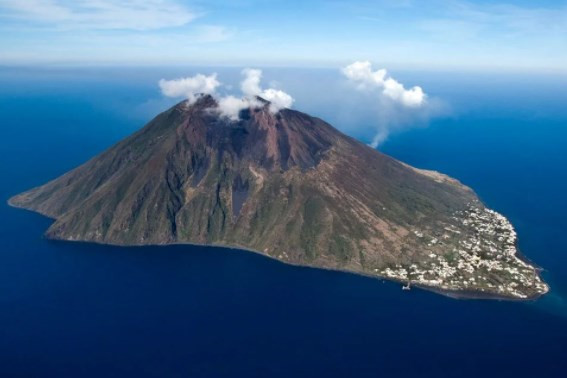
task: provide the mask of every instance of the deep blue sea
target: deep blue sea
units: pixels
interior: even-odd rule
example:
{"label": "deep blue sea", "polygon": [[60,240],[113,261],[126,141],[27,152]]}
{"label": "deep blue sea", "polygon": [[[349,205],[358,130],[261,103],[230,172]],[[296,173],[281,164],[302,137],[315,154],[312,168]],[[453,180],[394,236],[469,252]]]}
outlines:
{"label": "deep blue sea", "polygon": [[[156,80],[194,73],[195,69],[61,68],[1,68],[0,81],[0,377],[476,377],[567,377],[567,76],[526,73],[395,72],[402,82],[422,85],[431,98],[441,99],[447,108],[444,114],[416,127],[399,126],[379,149],[414,166],[442,171],[474,188],[487,205],[509,217],[518,230],[521,252],[545,269],[543,276],[551,285],[551,293],[533,303],[452,299],[421,290],[402,291],[399,284],[343,273],[288,266],[252,253],[228,249],[187,246],[124,248],[45,240],[42,235],[51,221],[38,215],[6,206],[8,197],[66,172],[142,126],[153,116],[176,101],[160,96]],[[266,80],[274,80],[296,97],[295,108],[323,117],[343,131],[369,142],[372,118],[350,113],[336,104],[354,98],[341,85],[338,72],[331,70],[267,69]],[[229,81],[238,79],[238,69],[217,69]]]}

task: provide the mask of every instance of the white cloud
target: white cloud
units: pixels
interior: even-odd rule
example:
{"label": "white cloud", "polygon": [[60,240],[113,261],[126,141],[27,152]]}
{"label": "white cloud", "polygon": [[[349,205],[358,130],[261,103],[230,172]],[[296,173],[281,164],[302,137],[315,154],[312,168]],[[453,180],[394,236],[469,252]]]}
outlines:
{"label": "white cloud", "polygon": [[190,103],[195,102],[197,94],[203,93],[204,94],[214,94],[220,83],[217,79],[217,73],[212,74],[207,76],[202,74],[197,74],[195,76],[170,80],[161,79],[159,82],[160,89],[165,96],[172,97],[186,97]]}
{"label": "white cloud", "polygon": [[403,85],[388,75],[386,69],[379,69],[373,72],[371,63],[367,61],[357,61],[341,69],[342,73],[350,80],[356,83],[359,89],[370,89],[377,88],[382,90],[382,94],[387,97],[408,107],[420,107],[426,102],[426,96],[421,87],[415,86],[410,89],[405,89]]}
{"label": "white cloud", "polygon": [[241,87],[242,93],[246,96],[251,96],[251,97],[260,95],[262,91],[260,87],[260,83],[262,74],[262,70],[256,69],[247,68],[242,71],[242,73],[245,77],[241,83]]}
{"label": "white cloud", "polygon": [[379,85],[384,82],[385,77],[387,73],[385,69],[381,69],[376,71],[372,71],[371,63],[367,61],[355,61],[355,62],[347,66],[342,69],[343,74],[349,79],[355,82],[357,82],[360,88],[365,88],[368,84]]}
{"label": "white cloud", "polygon": [[291,107],[294,101],[293,97],[285,92],[277,89],[270,88],[262,91],[260,97],[264,98],[265,100],[270,101],[270,110],[275,113],[282,109]]}
{"label": "white cloud", "polygon": [[281,109],[290,107],[294,101],[292,96],[283,91],[272,88],[262,89],[260,85],[262,75],[262,71],[258,69],[247,68],[242,71],[243,79],[240,84],[240,88],[244,97],[240,98],[233,96],[226,96],[218,99],[218,108],[221,115],[225,116],[234,121],[238,120],[240,111],[249,107],[256,108],[264,105],[256,99],[256,95],[270,102],[269,108],[272,113],[276,113]]}
{"label": "white cloud", "polygon": [[244,97],[238,97],[231,95],[222,96],[216,93],[217,88],[222,85],[217,79],[217,73],[209,75],[197,74],[194,76],[170,80],[160,79],[159,84],[162,94],[168,97],[186,97],[191,104],[197,99],[197,95],[202,93],[212,95],[216,100],[218,105],[217,110],[221,116],[224,116],[235,122],[239,117],[240,111],[249,107],[256,108],[264,105],[255,97],[258,96],[270,102],[269,109],[272,113],[276,113],[281,109],[290,107],[295,100],[290,95],[283,91],[274,88],[262,89],[260,85],[262,74],[262,70],[246,68],[242,71],[243,78],[240,88]]}
{"label": "white cloud", "polygon": [[242,73],[245,77],[241,83],[241,89],[243,94],[248,97],[253,97],[258,96],[270,102],[270,110],[275,113],[282,109],[291,107],[294,101],[293,97],[284,91],[273,88],[263,89],[261,88],[260,83],[262,75],[262,71],[258,69],[253,69],[247,68],[242,71]]}
{"label": "white cloud", "polygon": [[230,95],[218,99],[218,110],[221,115],[227,117],[233,121],[237,121],[239,118],[240,111],[249,107],[251,103],[246,99],[237,97]]}
{"label": "white cloud", "polygon": [[374,69],[369,61],[357,61],[341,69],[342,73],[356,89],[354,94],[343,99],[339,105],[343,108],[346,117],[355,124],[364,125],[368,130],[357,130],[368,134],[371,139],[370,145],[375,148],[387,139],[393,133],[415,127],[426,126],[432,118],[447,115],[449,110],[446,104],[436,98],[429,98],[420,86],[415,86],[409,89],[389,75],[386,69]]}
{"label": "white cloud", "polygon": [[417,107],[421,106],[424,102],[426,97],[421,87],[416,86],[408,90],[405,89],[402,84],[391,78],[384,81],[384,88],[383,93],[387,96],[396,101],[400,101],[404,105],[412,107]]}
{"label": "white cloud", "polygon": [[0,0],[0,9],[2,9],[2,17],[37,22],[46,26],[53,26],[59,29],[116,29],[147,30],[181,26],[191,22],[197,15],[175,0],[146,0],[142,1],[132,0]]}

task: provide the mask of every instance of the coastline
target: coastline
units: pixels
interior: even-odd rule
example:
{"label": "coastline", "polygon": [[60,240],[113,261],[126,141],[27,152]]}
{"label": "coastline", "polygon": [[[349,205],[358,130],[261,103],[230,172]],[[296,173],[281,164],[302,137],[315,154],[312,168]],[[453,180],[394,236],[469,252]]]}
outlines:
{"label": "coastline", "polygon": [[[172,242],[161,244],[123,244],[93,241],[83,240],[77,240],[47,237],[44,232],[43,237],[47,240],[53,241],[91,244],[124,248],[157,247],[180,246],[186,245],[193,246],[219,248],[253,253],[278,262],[284,264],[300,268],[317,269],[351,274],[394,283],[398,283],[402,285],[407,284],[407,281],[365,272],[307,264],[296,263],[283,260],[273,256],[268,255],[260,251],[242,246],[217,243],[208,244],[202,243],[178,242]],[[417,283],[411,283],[411,287],[427,291],[457,300],[493,300],[518,302],[535,301],[549,292],[526,298],[517,298],[497,295],[480,291],[462,290],[451,290],[438,287],[425,285]],[[31,212],[55,221],[56,219],[36,210],[32,210],[16,204],[11,201],[14,197],[11,197],[6,201],[9,206],[16,209],[20,209]],[[523,261],[532,265],[539,272],[544,270],[535,264],[534,264],[517,249],[517,257]]]}

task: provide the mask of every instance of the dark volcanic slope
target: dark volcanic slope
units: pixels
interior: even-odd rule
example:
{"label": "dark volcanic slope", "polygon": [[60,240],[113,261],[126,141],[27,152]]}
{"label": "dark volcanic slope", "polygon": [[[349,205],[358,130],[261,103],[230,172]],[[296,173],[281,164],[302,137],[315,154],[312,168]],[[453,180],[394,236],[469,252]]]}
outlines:
{"label": "dark volcanic slope", "polygon": [[[414,169],[346,136],[321,120],[293,110],[285,109],[276,114],[271,113],[268,106],[244,111],[239,123],[217,116],[215,99],[205,95],[190,107],[185,101],[159,115],[138,132],[79,167],[44,185],[13,197],[10,203],[57,219],[47,232],[49,238],[130,245],[181,243],[214,244],[248,248],[290,263],[362,272],[452,290],[483,291],[499,296],[532,297],[548,290],[532,268],[515,257],[515,233],[505,218],[484,208],[470,189],[441,174]],[[521,279],[513,281],[508,277],[515,273],[500,274],[509,268],[518,270]],[[456,273],[446,274],[447,266],[455,267]],[[502,265],[499,270],[487,263],[498,262]]]}

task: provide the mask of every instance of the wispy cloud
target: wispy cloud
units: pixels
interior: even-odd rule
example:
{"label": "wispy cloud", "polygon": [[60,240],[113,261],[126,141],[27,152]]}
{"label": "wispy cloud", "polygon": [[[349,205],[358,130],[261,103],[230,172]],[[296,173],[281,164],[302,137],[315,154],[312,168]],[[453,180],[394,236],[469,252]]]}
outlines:
{"label": "wispy cloud", "polygon": [[[504,1],[478,2],[463,0],[430,0],[426,2],[408,0],[403,2],[387,1],[380,1],[380,6],[376,6],[376,1],[365,1],[361,3],[345,4],[344,7],[356,15],[357,19],[373,22],[387,24],[390,19],[394,18],[399,25],[400,29],[414,28],[441,38],[455,39],[455,37],[481,37],[485,33],[497,38],[509,36],[528,35],[534,36],[548,35],[567,32],[567,5],[564,0],[559,0],[553,5],[534,2],[528,5],[518,2]],[[403,12],[396,12],[395,8],[404,7]]]}
{"label": "wispy cloud", "polygon": [[512,31],[531,32],[552,31],[567,30],[567,6],[558,1],[558,6],[553,8],[545,8],[537,6],[537,3],[530,7],[524,7],[510,3],[495,3],[482,5],[467,1],[452,0],[450,3],[451,14],[469,21],[484,24],[490,24],[502,26]]}
{"label": "wispy cloud", "polygon": [[40,26],[58,29],[107,29],[148,30],[182,26],[197,18],[197,14],[178,2],[171,0],[147,0],[143,1],[129,0],[0,0],[0,8],[2,12],[2,18],[36,23]]}
{"label": "wispy cloud", "polygon": [[335,0],[285,1],[247,0],[241,1],[163,0],[0,0],[0,62],[23,63],[60,62],[153,64],[157,63],[188,64],[302,66],[332,67],[346,63],[345,59],[368,58],[398,69],[402,67],[465,69],[511,69],[564,72],[567,55],[567,0],[543,0],[538,2],[502,0],[487,1],[463,0]]}
{"label": "wispy cloud", "polygon": [[454,33],[467,37],[477,37],[484,33],[491,33],[495,30],[501,31],[497,37],[512,37],[547,34],[552,35],[559,33],[567,34],[567,6],[558,3],[558,7],[550,8],[537,7],[537,3],[530,7],[504,3],[489,3],[481,4],[460,0],[440,0],[442,6],[438,7],[439,11],[430,18],[426,18],[418,24],[423,30],[450,37]]}
{"label": "wispy cloud", "polygon": [[223,26],[217,25],[202,25],[195,27],[195,33],[193,36],[193,43],[207,43],[220,42],[228,40],[235,35],[235,30],[230,29]]}
{"label": "wispy cloud", "polygon": [[[564,72],[565,47],[567,43],[567,4],[565,0],[535,2],[502,0],[498,1],[449,0],[405,1],[403,9],[396,9],[391,6],[377,7],[374,2],[363,0],[362,5],[344,5],[345,12],[349,12],[366,27],[374,30],[379,39],[382,50],[371,57],[390,62],[418,62],[426,65],[433,64],[447,67],[482,68],[558,69]],[[399,56],[395,60],[390,57]]]}

